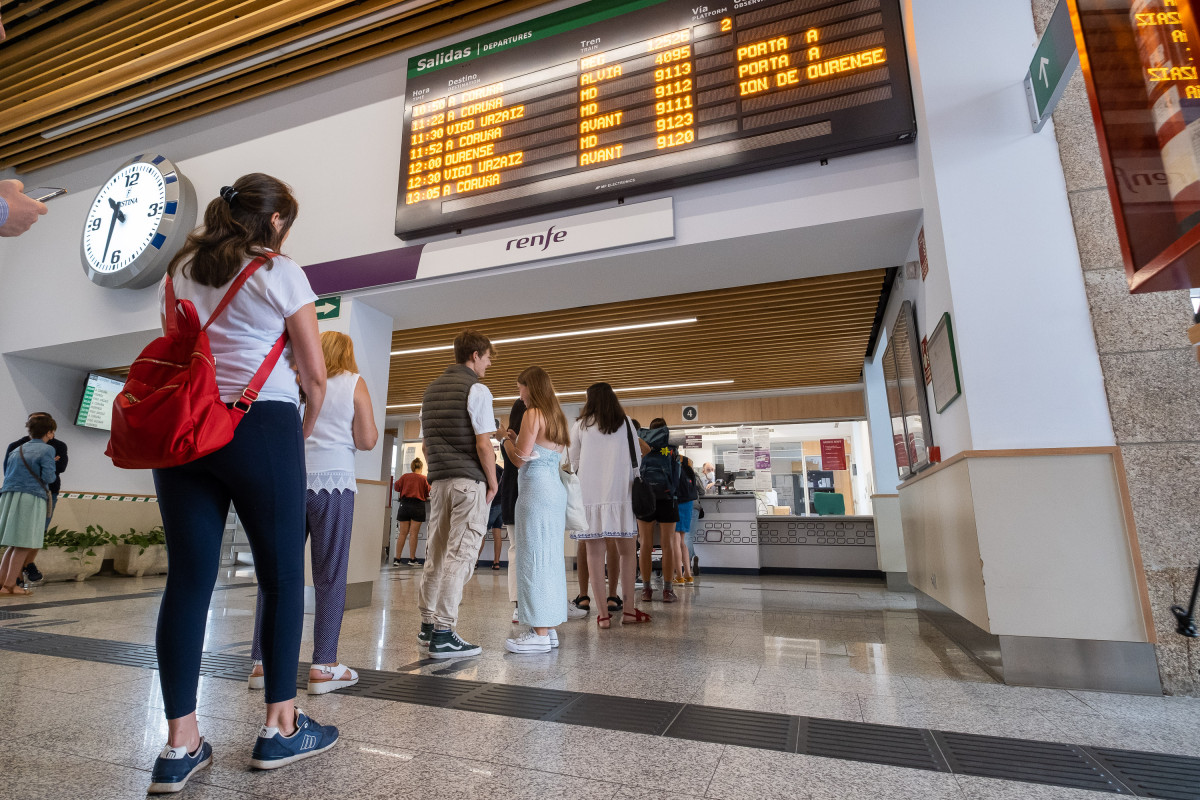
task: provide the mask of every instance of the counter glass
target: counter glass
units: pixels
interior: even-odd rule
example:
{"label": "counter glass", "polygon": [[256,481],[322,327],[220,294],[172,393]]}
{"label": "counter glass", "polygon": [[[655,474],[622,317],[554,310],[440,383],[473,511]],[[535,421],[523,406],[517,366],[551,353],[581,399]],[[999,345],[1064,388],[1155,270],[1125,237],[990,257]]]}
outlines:
{"label": "counter glass", "polygon": [[[870,496],[874,485],[868,430],[865,420],[853,422],[758,425],[757,430],[766,431],[769,451],[770,490],[761,490],[750,495],[756,497],[756,514],[768,515],[776,513],[805,517],[817,515],[815,496],[819,493],[838,494],[845,514],[872,515]],[[684,446],[680,449],[698,468],[708,462],[714,465],[718,480],[727,482],[754,474],[757,464],[745,459],[745,450],[739,452],[739,426],[686,427],[675,434]],[[840,461],[830,458],[833,453],[844,454]],[[760,452],[757,457],[759,464],[765,464]],[[822,456],[822,442],[827,445]]]}

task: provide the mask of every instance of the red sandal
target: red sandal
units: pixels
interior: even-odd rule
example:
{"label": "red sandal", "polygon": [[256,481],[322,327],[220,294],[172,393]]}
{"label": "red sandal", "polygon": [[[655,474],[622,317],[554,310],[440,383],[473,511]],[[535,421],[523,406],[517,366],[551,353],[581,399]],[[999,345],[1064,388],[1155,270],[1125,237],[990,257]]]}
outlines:
{"label": "red sandal", "polygon": [[613,615],[609,614],[610,615],[597,615],[597,621],[598,627],[602,629],[610,629],[610,621]]}
{"label": "red sandal", "polygon": [[[651,616],[635,608],[632,612],[628,611],[623,611],[623,624],[634,624],[650,622],[651,620]],[[625,619],[625,617],[632,618],[632,622]]]}

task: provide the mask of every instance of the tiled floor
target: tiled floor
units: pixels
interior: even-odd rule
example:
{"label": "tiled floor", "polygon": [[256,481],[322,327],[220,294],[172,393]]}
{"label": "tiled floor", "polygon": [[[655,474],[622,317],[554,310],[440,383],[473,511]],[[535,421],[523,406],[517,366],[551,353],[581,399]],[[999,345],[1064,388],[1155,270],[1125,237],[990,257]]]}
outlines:
{"label": "tiled floor", "polygon": [[[502,640],[512,632],[505,573],[481,569],[465,590],[460,633],[485,647],[482,657],[463,662],[417,665],[416,569],[385,568],[371,607],[346,613],[340,655],[348,665],[381,670],[407,670],[446,677],[955,731],[1127,748],[1200,756],[1200,701],[1009,687],[997,684],[948,639],[918,623],[911,595],[887,593],[879,582],[844,579],[706,576],[675,605],[648,604],[653,623],[600,631],[592,616],[560,627],[561,648],[543,656],[506,654]],[[971,798],[1081,798],[1095,793],[472,713],[339,695],[299,699],[318,721],[339,725],[344,740],[332,754],[271,773],[250,772],[246,763],[261,714],[261,697],[234,680],[202,679],[198,709],[203,732],[215,746],[215,763],[184,792],[187,798],[467,798],[762,798]],[[0,782],[19,798],[143,797],[150,766],[166,735],[155,672],[151,670],[0,651]],[[29,618],[2,622],[48,633],[143,643],[152,643],[158,598],[146,596],[107,602],[35,609]],[[255,591],[247,585],[214,594],[206,650],[245,655],[251,634]],[[130,594],[162,588],[163,578],[96,578],[81,584],[47,584],[34,599],[39,602]],[[244,571],[223,576],[223,582],[249,582],[253,576]],[[23,603],[5,599],[0,610]]]}

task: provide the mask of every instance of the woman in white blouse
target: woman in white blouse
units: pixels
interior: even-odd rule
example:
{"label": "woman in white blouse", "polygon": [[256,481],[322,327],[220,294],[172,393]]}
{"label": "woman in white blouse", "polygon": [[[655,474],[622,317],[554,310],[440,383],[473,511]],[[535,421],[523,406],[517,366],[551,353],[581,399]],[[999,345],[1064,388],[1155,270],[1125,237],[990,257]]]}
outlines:
{"label": "woman in white blouse", "polygon": [[[322,410],[311,435],[304,441],[307,482],[305,509],[311,551],[315,601],[313,654],[307,689],[309,694],[322,694],[357,684],[358,673],[338,661],[337,652],[346,594],[346,582],[356,486],[354,462],[356,450],[371,450],[379,439],[370,396],[364,380],[358,375],[352,339],[344,333],[328,331],[321,333],[320,340],[327,373],[326,393]],[[262,594],[260,590],[252,652],[255,663],[248,682],[252,690],[266,687],[261,661]]]}
{"label": "woman in white blouse", "polygon": [[[595,383],[587,389],[585,404],[572,429],[568,457],[578,474],[587,523],[586,531],[570,535],[586,547],[593,597],[605,597],[605,575],[606,539],[616,542],[618,565],[609,564],[609,569],[619,570],[624,624],[648,622],[651,617],[635,607],[634,587],[638,528],[632,505],[632,479],[637,472],[641,457],[634,426],[625,413],[611,386],[606,383]],[[597,622],[600,628],[610,627],[611,613],[598,615]]]}

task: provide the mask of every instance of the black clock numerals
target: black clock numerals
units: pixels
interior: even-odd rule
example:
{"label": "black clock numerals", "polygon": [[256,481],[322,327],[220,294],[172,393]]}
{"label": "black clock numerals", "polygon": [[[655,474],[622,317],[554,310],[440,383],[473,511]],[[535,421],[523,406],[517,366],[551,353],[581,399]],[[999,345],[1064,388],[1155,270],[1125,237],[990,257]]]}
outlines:
{"label": "black clock numerals", "polygon": [[113,251],[110,259],[110,263],[114,264],[118,264],[121,259],[121,250],[118,249]]}
{"label": "black clock numerals", "polygon": [[150,204],[148,210],[147,217],[153,217],[157,215],[159,211],[160,205],[158,202]]}
{"label": "black clock numerals", "polygon": [[125,176],[125,187],[128,188],[137,185],[140,177],[140,172],[132,172]]}
{"label": "black clock numerals", "polygon": [[101,228],[102,221],[99,217],[95,217],[89,225],[89,231],[97,231]]}

